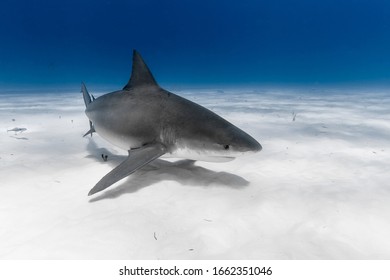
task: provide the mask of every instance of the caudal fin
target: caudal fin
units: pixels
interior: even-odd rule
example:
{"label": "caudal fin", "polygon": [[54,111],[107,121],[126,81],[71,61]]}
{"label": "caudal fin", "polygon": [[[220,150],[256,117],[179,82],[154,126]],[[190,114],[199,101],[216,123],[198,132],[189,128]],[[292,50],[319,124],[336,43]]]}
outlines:
{"label": "caudal fin", "polygon": [[84,83],[82,83],[81,88],[81,92],[83,93],[83,97],[86,108],[92,101],[91,96],[88,91]]}
{"label": "caudal fin", "polygon": [[95,132],[96,132],[94,127],[91,121],[89,121],[90,129],[90,130],[86,132],[83,136],[84,137],[88,135],[89,134],[90,134],[92,138],[92,134]]}
{"label": "caudal fin", "polygon": [[[81,90],[82,94],[83,92],[83,97],[86,108],[93,100],[95,100],[94,96],[89,94],[89,93],[84,83],[82,83]],[[91,121],[89,121],[90,129],[87,133],[85,133],[83,137],[84,137],[90,133],[92,138],[92,133],[96,131],[95,130],[94,127]]]}

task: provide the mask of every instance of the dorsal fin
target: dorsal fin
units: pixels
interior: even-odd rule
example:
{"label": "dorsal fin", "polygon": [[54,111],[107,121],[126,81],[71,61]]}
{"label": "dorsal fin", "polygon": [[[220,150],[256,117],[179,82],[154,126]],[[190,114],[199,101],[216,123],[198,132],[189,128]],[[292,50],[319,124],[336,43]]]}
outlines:
{"label": "dorsal fin", "polygon": [[135,87],[142,86],[158,86],[152,74],[139,53],[135,50],[133,52],[133,60],[132,71],[130,79],[126,86],[122,89],[124,90],[128,90]]}

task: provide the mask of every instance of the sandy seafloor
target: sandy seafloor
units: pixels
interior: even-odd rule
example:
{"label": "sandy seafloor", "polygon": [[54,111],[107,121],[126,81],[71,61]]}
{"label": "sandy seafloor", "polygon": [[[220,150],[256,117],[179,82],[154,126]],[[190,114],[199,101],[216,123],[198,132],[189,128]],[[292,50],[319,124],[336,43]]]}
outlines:
{"label": "sandy seafloor", "polygon": [[[0,259],[390,259],[390,96],[386,92],[380,93],[342,91],[306,92],[280,90],[267,91],[239,90],[222,91],[208,90],[181,91],[176,93],[211,109],[255,137],[263,145],[263,150],[257,154],[225,163],[192,162],[185,160],[158,160],[103,192],[91,197],[86,195],[98,180],[125,158],[126,152],[113,146],[95,134],[93,138],[81,136],[89,129],[82,98],[80,93],[22,94],[0,94]],[[6,132],[15,127],[28,128],[22,133]],[[108,162],[101,160],[101,153],[108,154]]]}

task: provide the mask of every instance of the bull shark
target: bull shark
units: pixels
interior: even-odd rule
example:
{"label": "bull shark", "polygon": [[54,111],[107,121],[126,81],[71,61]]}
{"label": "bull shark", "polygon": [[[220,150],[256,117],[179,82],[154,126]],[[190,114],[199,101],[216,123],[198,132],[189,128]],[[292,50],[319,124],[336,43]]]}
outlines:
{"label": "bull shark", "polygon": [[90,130],[83,136],[96,132],[103,138],[114,145],[129,152],[127,159],[102,178],[90,191],[88,195],[92,195],[105,189],[161,156],[197,160],[220,162],[232,160],[241,155],[258,152],[263,148],[256,140],[245,132],[213,112],[193,102],[168,91],[159,86],[139,53],[134,49],[133,54],[132,72],[128,82],[122,90],[109,93],[96,98],[89,94],[84,82],[81,89],[86,107],[85,113],[89,120]]}

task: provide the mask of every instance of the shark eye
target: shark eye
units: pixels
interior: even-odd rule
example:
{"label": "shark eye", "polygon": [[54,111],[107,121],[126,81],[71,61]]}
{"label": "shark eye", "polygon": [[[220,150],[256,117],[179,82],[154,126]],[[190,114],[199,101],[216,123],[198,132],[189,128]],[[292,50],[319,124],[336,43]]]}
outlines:
{"label": "shark eye", "polygon": [[230,146],[229,145],[225,145],[223,146],[225,150],[229,150]]}

